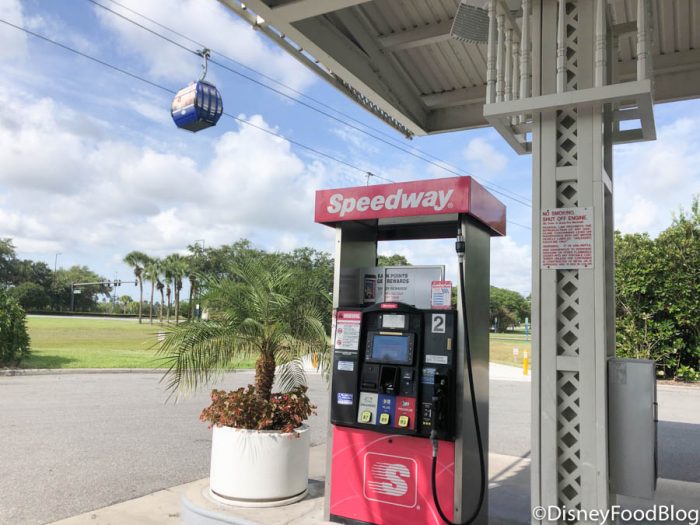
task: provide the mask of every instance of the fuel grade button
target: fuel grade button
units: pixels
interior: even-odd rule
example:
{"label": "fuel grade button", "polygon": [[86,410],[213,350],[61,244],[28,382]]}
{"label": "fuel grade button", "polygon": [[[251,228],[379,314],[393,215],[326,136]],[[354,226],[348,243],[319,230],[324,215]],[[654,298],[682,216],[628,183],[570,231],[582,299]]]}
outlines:
{"label": "fuel grade button", "polygon": [[405,415],[401,415],[403,416],[400,416],[397,423],[399,427],[404,428],[408,427],[409,423],[409,417]]}
{"label": "fuel grade button", "polygon": [[363,411],[361,414],[360,421],[363,423],[370,423],[371,421],[372,415],[371,411]]}
{"label": "fuel grade button", "polygon": [[388,425],[390,420],[390,415],[387,413],[383,413],[380,415],[379,422],[382,425]]}

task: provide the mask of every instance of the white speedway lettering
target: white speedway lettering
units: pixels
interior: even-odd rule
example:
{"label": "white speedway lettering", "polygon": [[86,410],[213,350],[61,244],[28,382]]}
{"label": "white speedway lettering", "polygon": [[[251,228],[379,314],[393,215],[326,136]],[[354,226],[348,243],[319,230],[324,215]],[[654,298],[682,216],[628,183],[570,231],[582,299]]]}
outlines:
{"label": "white speedway lettering", "polygon": [[398,189],[396,193],[387,196],[377,195],[373,197],[364,196],[359,198],[347,197],[340,193],[333,194],[329,200],[330,204],[327,208],[328,213],[334,214],[338,213],[342,217],[354,211],[364,212],[369,209],[373,211],[417,208],[432,208],[436,211],[442,211],[447,205],[452,195],[455,190],[441,191],[414,192],[404,194],[403,189]]}

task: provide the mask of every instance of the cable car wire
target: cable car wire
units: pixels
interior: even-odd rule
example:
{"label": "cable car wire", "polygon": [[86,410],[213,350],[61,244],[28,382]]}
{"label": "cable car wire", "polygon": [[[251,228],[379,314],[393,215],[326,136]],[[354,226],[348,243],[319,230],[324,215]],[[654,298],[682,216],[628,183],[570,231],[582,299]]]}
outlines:
{"label": "cable car wire", "polygon": [[[272,77],[222,53],[217,52],[217,55],[235,64],[240,67],[250,71],[298,95],[332,111],[358,124],[384,136],[390,140],[403,144],[402,142],[391,135],[379,129],[365,123],[349,115],[318,99],[308,95]],[[200,47],[206,47],[206,45],[136,10],[131,8],[116,0],[107,0],[111,3],[131,13],[136,15],[153,24],[185,40]],[[459,171],[459,168],[439,157],[417,147],[413,147],[414,150],[444,165]],[[492,187],[498,188],[531,203],[530,199],[495,183],[489,182]],[[475,177],[471,174],[465,172],[464,174]],[[132,22],[132,19],[125,18],[126,19]],[[244,78],[248,79],[247,75]]]}
{"label": "cable car wire", "polygon": [[[411,149],[395,144],[316,107],[232,68],[214,59],[208,60],[223,69],[254,83],[339,123],[366,135],[400,151],[457,176],[462,176],[466,174],[443,160],[416,148]],[[85,0],[108,12],[188,52],[196,55],[197,51],[193,50],[182,44],[101,3],[96,0]],[[470,175],[485,187],[526,207],[532,207],[529,199],[491,182],[480,181],[476,176]],[[124,6],[115,0],[108,0],[113,3],[176,35],[200,46],[207,47],[202,44],[134,10]],[[216,54],[239,65],[240,63],[220,53]],[[266,78],[270,78],[249,67],[243,66]],[[273,81],[298,93],[300,93],[279,82]],[[360,122],[342,113],[337,112],[357,122]],[[315,102],[325,105],[315,99],[308,97]],[[426,157],[433,157],[436,161]]]}
{"label": "cable car wire", "polygon": [[[175,95],[176,91],[115,65],[88,54],[36,32],[15,24],[0,17],[1,23],[41,40],[51,44],[136,80],[140,81],[171,95]],[[367,170],[340,158],[288,137],[282,134],[226,112],[222,112],[224,115],[238,122],[284,140],[303,149],[359,172],[364,176],[368,174]],[[392,179],[370,172],[371,176],[391,183],[397,182]],[[530,230],[531,228],[521,224],[509,220],[511,224]]]}
{"label": "cable car wire", "polygon": [[[0,18],[0,22],[46,42],[57,46],[120,73],[159,89],[171,95],[175,95],[176,91],[136,74],[76,49],[38,33]],[[222,114],[241,123],[287,141],[297,146],[359,172],[365,177],[367,170],[330,154],[324,152],[288,137],[282,134],[259,125],[226,112]],[[385,177],[374,176],[390,182],[395,182],[395,181]]]}
{"label": "cable car wire", "polygon": [[[322,101],[304,93],[270,76],[224,54],[217,52],[217,55],[235,64],[240,67],[250,71],[300,96],[324,107],[336,113],[380,134],[390,139],[399,142],[396,138],[389,134],[379,129],[365,123],[345,113]],[[145,15],[115,0],[107,0],[110,2],[124,9],[181,38],[201,47],[206,47],[205,44],[193,39],[188,36]],[[423,152],[424,154],[429,155],[429,153]],[[437,156],[435,160],[440,160]]]}

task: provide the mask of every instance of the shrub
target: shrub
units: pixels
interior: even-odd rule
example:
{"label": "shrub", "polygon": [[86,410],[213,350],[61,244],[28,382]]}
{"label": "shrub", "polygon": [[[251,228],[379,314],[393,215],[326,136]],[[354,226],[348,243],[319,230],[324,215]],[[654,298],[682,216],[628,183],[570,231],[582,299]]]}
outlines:
{"label": "shrub", "polygon": [[254,386],[250,385],[246,388],[240,388],[234,391],[213,390],[211,394],[212,404],[201,412],[200,419],[214,425],[253,430],[275,430],[283,432],[291,432],[298,427],[315,412],[316,407],[308,399],[306,386],[300,386],[285,393],[273,393],[268,401],[262,400],[256,395]]}
{"label": "shrub", "polygon": [[0,365],[11,366],[16,366],[29,354],[30,346],[30,341],[26,325],[26,318],[24,310],[20,307],[16,300],[8,296],[6,291],[0,288]]}
{"label": "shrub", "polygon": [[8,290],[8,294],[18,301],[21,307],[27,310],[43,310],[48,307],[51,301],[50,297],[43,287],[38,284],[31,282],[24,282]]}
{"label": "shrub", "polygon": [[685,365],[681,365],[676,372],[675,379],[679,381],[690,382],[696,382],[700,381],[700,373],[693,368]]}

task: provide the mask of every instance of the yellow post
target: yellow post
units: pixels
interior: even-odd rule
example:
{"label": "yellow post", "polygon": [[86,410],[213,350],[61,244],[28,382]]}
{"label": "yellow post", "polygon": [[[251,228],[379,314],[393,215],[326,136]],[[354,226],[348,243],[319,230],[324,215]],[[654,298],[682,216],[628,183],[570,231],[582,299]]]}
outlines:
{"label": "yellow post", "polygon": [[317,353],[314,352],[311,357],[312,365],[312,366],[314,369],[318,369],[318,357]]}
{"label": "yellow post", "polygon": [[527,376],[528,375],[529,361],[528,356],[528,352],[524,350],[523,355],[523,374]]}

